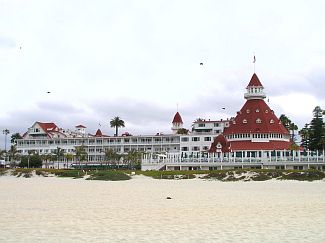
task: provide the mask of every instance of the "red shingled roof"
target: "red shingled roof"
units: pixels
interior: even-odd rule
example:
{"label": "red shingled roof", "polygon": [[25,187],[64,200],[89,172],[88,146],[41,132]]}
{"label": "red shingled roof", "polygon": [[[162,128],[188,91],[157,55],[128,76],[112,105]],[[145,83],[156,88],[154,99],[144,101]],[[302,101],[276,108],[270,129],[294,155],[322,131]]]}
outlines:
{"label": "red shingled roof", "polygon": [[180,112],[177,112],[174,117],[172,123],[183,123],[182,119],[179,113]]}
{"label": "red shingled roof", "polygon": [[238,112],[234,120],[230,122],[230,126],[223,131],[225,135],[233,134],[250,133],[270,133],[285,134],[289,134],[286,128],[281,124],[279,120],[274,113],[265,102],[261,99],[257,100],[256,98],[251,100],[247,100],[242,109]]}
{"label": "red shingled roof", "polygon": [[248,85],[246,86],[248,87],[252,86],[257,87],[263,87],[263,86],[260,81],[256,74],[254,73]]}
{"label": "red shingled roof", "polygon": [[37,122],[38,125],[39,123],[39,125],[44,131],[48,133],[49,132],[55,131],[55,129],[59,128],[55,125],[57,124],[51,123],[47,123]]}
{"label": "red shingled roof", "polygon": [[230,148],[232,151],[245,150],[288,150],[291,143],[290,141],[277,141],[261,142],[241,141],[233,141],[231,142],[230,143]]}
{"label": "red shingled roof", "polygon": [[96,132],[95,136],[98,137],[102,137],[103,135],[100,129],[99,128]]}

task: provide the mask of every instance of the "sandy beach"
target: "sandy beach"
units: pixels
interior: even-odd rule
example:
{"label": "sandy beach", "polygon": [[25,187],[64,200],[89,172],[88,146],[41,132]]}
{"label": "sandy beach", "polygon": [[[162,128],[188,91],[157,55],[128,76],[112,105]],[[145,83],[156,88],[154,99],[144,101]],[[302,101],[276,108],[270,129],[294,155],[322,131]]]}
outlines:
{"label": "sandy beach", "polygon": [[[325,236],[323,230],[325,226],[325,181],[306,182],[273,180],[262,182],[222,182],[210,180],[195,179],[189,180],[158,180],[143,176],[136,176],[128,181],[89,181],[81,179],[46,177],[19,178],[7,176],[1,176],[0,181],[2,188],[0,192],[0,242],[150,242],[154,241],[165,242],[308,242],[325,242]],[[167,200],[168,195],[173,199]]]}

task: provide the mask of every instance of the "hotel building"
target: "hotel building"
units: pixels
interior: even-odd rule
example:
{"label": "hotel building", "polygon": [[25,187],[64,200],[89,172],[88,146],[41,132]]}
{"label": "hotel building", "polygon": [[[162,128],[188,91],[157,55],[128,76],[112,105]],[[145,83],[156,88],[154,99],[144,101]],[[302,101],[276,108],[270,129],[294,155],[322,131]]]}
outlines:
{"label": "hotel building", "polygon": [[[318,154],[294,150],[290,150],[292,142],[288,131],[281,123],[272,110],[264,101],[265,97],[264,88],[255,72],[247,86],[244,96],[246,102],[234,118],[216,121],[200,119],[193,123],[191,131],[187,134],[178,134],[179,129],[183,128],[183,120],[178,111],[172,121],[171,134],[161,134],[137,136],[131,136],[127,133],[120,136],[104,136],[99,128],[94,134],[86,133],[86,126],[80,125],[76,126],[74,131],[62,129],[54,123],[35,122],[24,135],[22,139],[17,140],[17,149],[21,154],[26,155],[31,151],[41,154],[53,154],[58,147],[62,149],[64,153],[75,154],[76,147],[83,145],[88,155],[87,164],[98,164],[105,163],[105,150],[112,149],[121,154],[134,150],[145,152],[142,162],[142,170],[152,169],[183,170],[198,169],[251,168],[306,169],[312,166],[325,170],[324,153]],[[52,167],[71,167],[75,160],[62,159],[62,161],[52,163]]]}

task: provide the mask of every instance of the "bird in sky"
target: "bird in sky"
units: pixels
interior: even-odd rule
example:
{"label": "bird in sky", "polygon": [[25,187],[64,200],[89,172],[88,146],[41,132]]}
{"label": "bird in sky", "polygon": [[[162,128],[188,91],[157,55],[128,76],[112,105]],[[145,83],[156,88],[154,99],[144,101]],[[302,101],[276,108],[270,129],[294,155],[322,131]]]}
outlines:
{"label": "bird in sky", "polygon": [[48,91],[47,90],[47,94],[50,94],[52,92]]}
{"label": "bird in sky", "polygon": [[201,62],[200,65],[203,65],[203,62]]}

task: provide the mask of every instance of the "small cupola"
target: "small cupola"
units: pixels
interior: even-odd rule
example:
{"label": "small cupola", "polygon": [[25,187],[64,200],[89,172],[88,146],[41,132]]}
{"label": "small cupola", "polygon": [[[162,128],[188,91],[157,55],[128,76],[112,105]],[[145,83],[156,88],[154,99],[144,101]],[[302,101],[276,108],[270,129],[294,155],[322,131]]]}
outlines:
{"label": "small cupola", "polygon": [[178,130],[179,129],[183,128],[183,123],[181,115],[180,115],[178,111],[174,116],[172,123],[172,129],[173,133],[175,133],[176,134]]}
{"label": "small cupola", "polygon": [[244,95],[245,99],[249,100],[254,99],[262,99],[266,98],[266,96],[264,92],[264,88],[260,81],[255,73],[254,73],[247,87],[246,88],[247,92]]}

